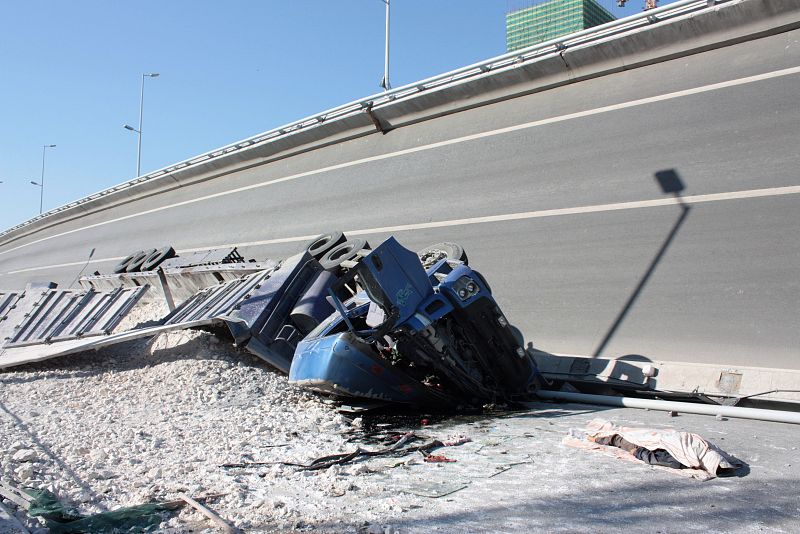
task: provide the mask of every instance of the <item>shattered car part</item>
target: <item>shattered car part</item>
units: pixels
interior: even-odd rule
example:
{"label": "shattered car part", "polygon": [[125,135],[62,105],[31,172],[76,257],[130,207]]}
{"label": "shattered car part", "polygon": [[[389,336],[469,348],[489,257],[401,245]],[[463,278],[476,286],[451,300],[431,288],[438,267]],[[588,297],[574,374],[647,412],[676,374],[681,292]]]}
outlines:
{"label": "shattered car part", "polygon": [[[21,322],[8,338],[0,358],[0,368],[27,363],[187,328],[225,328],[237,344],[290,376],[292,382],[319,391],[345,397],[405,403],[450,406],[476,405],[531,394],[538,385],[537,367],[494,300],[482,275],[451,256],[463,256],[463,249],[447,253],[426,272],[418,255],[390,238],[373,252],[359,248],[358,261],[351,261],[348,254],[341,254],[342,268],[327,269],[306,250],[273,267],[200,290],[158,322],[125,332],[111,333],[148,287],[118,288],[108,292],[59,291],[51,287],[29,288],[29,295],[38,295]],[[13,308],[16,296],[2,293],[3,310]],[[338,239],[328,239],[329,246]]]}
{"label": "shattered car part", "polygon": [[171,258],[167,258],[161,265],[164,269],[175,268],[181,268],[210,265],[214,265],[236,263],[245,263],[245,258],[238,252],[237,247],[229,247],[225,248],[221,248],[204,250],[190,253],[185,253]]}
{"label": "shattered car part", "polygon": [[148,290],[148,286],[132,288],[119,288],[109,291],[86,290],[82,291],[57,289],[55,284],[29,284],[23,292],[0,293],[0,348],[5,349],[102,335],[111,333]]}
{"label": "shattered car part", "polygon": [[34,299],[28,312],[24,314],[22,321],[15,326],[3,345],[8,348],[44,343],[48,343],[104,334],[109,334],[135,305],[144,293],[148,290],[148,285],[136,288],[120,288],[107,292],[99,292],[92,290],[82,292],[70,290],[48,289],[28,297]]}
{"label": "shattered car part", "polygon": [[[192,297],[199,291],[206,288],[215,286],[223,282],[234,280],[261,271],[274,268],[278,263],[272,260],[256,263],[232,263],[187,267],[176,267],[165,269],[162,264],[161,269],[169,285],[170,291],[176,301],[182,302]],[[110,290],[120,287],[136,287],[147,285],[158,288],[159,282],[159,275],[157,271],[82,276],[79,281],[82,288],[100,291]],[[154,298],[158,298],[158,291],[147,294]]]}
{"label": "shattered car part", "polygon": [[[41,288],[28,288],[28,295],[41,292],[41,301],[32,302],[29,310],[25,312],[23,325],[8,336],[8,342],[0,354],[0,368],[43,360],[181,329],[225,326],[236,343],[287,374],[298,340],[335,310],[326,300],[327,290],[334,279],[327,275],[321,284],[314,284],[324,271],[318,261],[305,251],[267,269],[198,291],[155,325],[112,334],[114,328],[148,286],[114,289],[108,292],[89,290],[84,293],[57,291],[51,285]],[[9,292],[3,292],[3,310],[12,308],[16,297]],[[93,334],[109,334],[96,339],[81,339]],[[73,311],[76,303],[80,304],[81,313]],[[128,300],[121,299],[121,295],[132,295]]]}
{"label": "shattered car part", "polygon": [[8,314],[8,312],[16,307],[17,302],[23,297],[23,293],[18,291],[0,291],[0,321],[6,321]]}
{"label": "shattered car part", "polygon": [[[414,404],[438,402],[452,405],[481,403],[532,394],[538,386],[539,377],[536,365],[496,303],[482,275],[461,262],[442,259],[426,273],[417,254],[404,248],[392,237],[364,258],[331,288],[331,298],[338,311],[299,343],[290,371],[290,382],[317,391],[344,397],[356,397]],[[337,296],[337,290],[356,279],[365,291],[343,303]]]}
{"label": "shattered car part", "polygon": [[260,288],[255,288],[250,297],[240,303],[230,316],[235,319],[226,321],[235,341],[283,372],[288,373],[296,344],[303,336],[290,319],[291,312],[322,271],[322,266],[305,252],[287,260],[271,276]]}

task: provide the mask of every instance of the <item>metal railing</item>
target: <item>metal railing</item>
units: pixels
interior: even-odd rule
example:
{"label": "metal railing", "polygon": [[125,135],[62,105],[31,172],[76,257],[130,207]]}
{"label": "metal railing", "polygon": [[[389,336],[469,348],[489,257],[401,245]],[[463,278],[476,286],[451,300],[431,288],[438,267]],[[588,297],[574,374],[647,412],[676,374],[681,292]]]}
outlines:
{"label": "metal railing", "polygon": [[434,90],[515,68],[548,55],[560,52],[568,48],[597,41],[618,34],[648,26],[652,24],[733,0],[680,0],[667,5],[521,49],[416,82],[363,98],[313,115],[157,170],[48,211],[0,233],[0,238],[10,233],[57,214],[143,183],[166,177],[171,173],[204,163],[213,159],[248,150],[256,146],[289,136],[301,131],[363,112],[368,109],[375,109]]}

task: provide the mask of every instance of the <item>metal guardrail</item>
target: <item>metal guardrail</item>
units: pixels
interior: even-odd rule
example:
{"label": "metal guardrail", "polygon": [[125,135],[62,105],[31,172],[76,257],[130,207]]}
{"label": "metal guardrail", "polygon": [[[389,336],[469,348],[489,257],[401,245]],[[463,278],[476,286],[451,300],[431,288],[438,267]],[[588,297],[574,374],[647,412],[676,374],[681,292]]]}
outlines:
{"label": "metal guardrail", "polygon": [[393,89],[366,97],[322,112],[157,170],[48,211],[0,233],[0,238],[12,232],[46,218],[98,199],[136,186],[142,183],[165,177],[175,171],[198,165],[217,158],[244,151],[265,143],[280,139],[322,124],[361,113],[368,109],[374,109],[433,90],[439,89],[468,80],[494,74],[538,59],[543,56],[562,51],[572,47],[593,42],[614,35],[646,26],[733,0],[680,0],[670,4],[541,43]]}

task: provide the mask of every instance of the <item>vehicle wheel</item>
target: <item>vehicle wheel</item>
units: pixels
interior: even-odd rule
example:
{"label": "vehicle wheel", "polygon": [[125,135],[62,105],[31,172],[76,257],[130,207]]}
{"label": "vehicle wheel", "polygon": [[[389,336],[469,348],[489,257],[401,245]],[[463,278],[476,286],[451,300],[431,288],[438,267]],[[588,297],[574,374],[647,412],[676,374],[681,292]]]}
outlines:
{"label": "vehicle wheel", "polygon": [[342,262],[355,259],[361,249],[371,249],[366,240],[362,239],[354,239],[345,242],[329,250],[319,261],[323,268],[327,270],[334,270],[338,268]]}
{"label": "vehicle wheel", "polygon": [[139,255],[143,251],[139,251],[135,253],[128,256],[119,263],[113,268],[113,274],[119,274],[125,272],[128,266],[133,259]]}
{"label": "vehicle wheel", "polygon": [[426,269],[430,268],[439,261],[445,258],[460,261],[468,265],[468,257],[462,246],[456,243],[448,242],[443,242],[429,246],[417,253],[421,261]]}
{"label": "vehicle wheel", "polygon": [[169,246],[160,249],[148,256],[142,264],[140,270],[143,271],[148,271],[153,270],[159,266],[164,261],[175,256],[175,251],[173,247]]}
{"label": "vehicle wheel", "polygon": [[141,251],[130,261],[126,269],[126,272],[135,272],[139,271],[142,265],[147,258],[151,255],[157,251],[154,249],[148,249],[150,250]]}
{"label": "vehicle wheel", "polygon": [[320,235],[310,241],[306,249],[309,254],[318,260],[323,257],[325,253],[337,246],[342,244],[348,240],[341,230],[333,232]]}

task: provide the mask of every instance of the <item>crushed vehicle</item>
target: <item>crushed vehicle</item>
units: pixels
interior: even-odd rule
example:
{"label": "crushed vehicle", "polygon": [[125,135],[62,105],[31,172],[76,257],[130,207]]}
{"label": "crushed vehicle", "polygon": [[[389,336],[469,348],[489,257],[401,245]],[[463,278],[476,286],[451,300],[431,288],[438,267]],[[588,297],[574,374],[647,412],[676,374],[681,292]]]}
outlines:
{"label": "crushed vehicle", "polygon": [[[532,395],[539,385],[539,373],[519,331],[510,324],[498,306],[484,277],[467,265],[463,248],[451,243],[438,244],[418,254],[401,246],[392,236],[373,251],[364,239],[348,240],[341,231],[315,237],[302,252],[280,262],[246,263],[234,250],[209,251],[200,258],[174,258],[172,267],[86,277],[82,291],[56,289],[54,285],[30,286],[23,292],[0,293],[0,368],[47,359],[185,328],[206,328],[229,335],[235,343],[286,374],[298,386],[342,398],[447,407],[469,407],[502,402]],[[151,279],[169,303],[177,288],[189,296],[162,318],[128,329],[116,328],[149,289]],[[208,263],[209,256],[225,260]]]}
{"label": "crushed vehicle", "polygon": [[[532,395],[539,386],[540,376],[533,358],[525,349],[521,334],[507,320],[493,297],[489,286],[481,274],[461,261],[444,257],[426,271],[417,254],[403,247],[392,237],[364,257],[329,288],[329,297],[337,310],[297,344],[289,375],[290,383],[331,395],[418,405],[465,406],[499,402]],[[341,300],[341,291],[355,282],[363,289],[349,299]]]}

